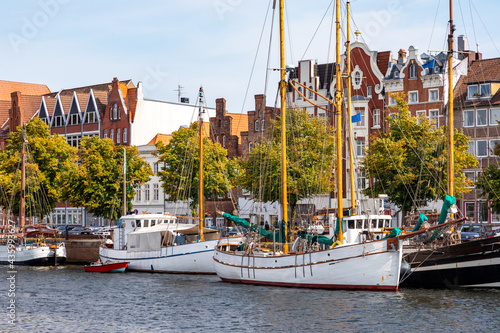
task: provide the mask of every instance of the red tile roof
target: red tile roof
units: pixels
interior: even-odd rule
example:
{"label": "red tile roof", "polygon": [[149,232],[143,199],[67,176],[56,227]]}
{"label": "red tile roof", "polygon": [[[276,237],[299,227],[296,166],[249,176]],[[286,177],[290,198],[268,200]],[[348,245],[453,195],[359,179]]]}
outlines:
{"label": "red tile roof", "polygon": [[11,93],[16,91],[20,91],[24,95],[41,95],[45,94],[50,93],[49,89],[46,85],[40,84],[25,83],[21,82],[16,82],[0,80],[0,100],[7,101],[11,101]]}

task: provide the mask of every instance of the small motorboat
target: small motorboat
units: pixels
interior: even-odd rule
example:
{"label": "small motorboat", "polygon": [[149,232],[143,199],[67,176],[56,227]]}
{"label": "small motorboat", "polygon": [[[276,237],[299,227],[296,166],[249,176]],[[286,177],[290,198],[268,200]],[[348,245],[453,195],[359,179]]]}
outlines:
{"label": "small motorboat", "polygon": [[125,272],[126,269],[129,263],[129,262],[108,261],[104,262],[99,261],[92,263],[89,265],[84,266],[84,270],[87,272],[92,272],[113,273],[121,273]]}

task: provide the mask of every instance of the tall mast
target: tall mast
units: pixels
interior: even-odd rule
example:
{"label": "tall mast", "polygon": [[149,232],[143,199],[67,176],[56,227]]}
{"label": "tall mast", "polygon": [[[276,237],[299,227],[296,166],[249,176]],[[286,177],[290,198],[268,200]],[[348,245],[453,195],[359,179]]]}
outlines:
{"label": "tall mast", "polygon": [[449,20],[450,32],[448,38],[448,143],[449,147],[448,162],[448,194],[454,197],[454,115],[453,92],[453,67],[452,63],[453,55],[453,36],[455,28],[453,24],[453,17],[452,0],[449,0],[450,22]]}
{"label": "tall mast", "polygon": [[204,224],[203,201],[203,138],[202,134],[203,130],[203,115],[205,111],[204,108],[204,96],[203,87],[201,86],[199,90],[199,125],[200,123],[199,132],[199,192],[199,227],[200,241],[204,241],[204,235],[203,230]]}
{"label": "tall mast", "polygon": [[127,189],[126,185],[127,179],[126,181],[127,176],[126,169],[126,150],[124,146],[124,153],[123,172],[123,214],[124,216],[127,215],[127,193],[126,189]]}
{"label": "tall mast", "polygon": [[[340,17],[339,13],[340,9],[339,0],[336,0],[336,76],[336,89],[335,93],[336,111],[337,139],[337,200],[338,204],[337,212],[339,224],[341,223],[343,218],[343,190],[342,188],[343,184],[342,175],[343,177],[342,166],[342,133],[341,129],[342,123],[341,109],[342,101],[341,78],[340,67]],[[339,229],[338,240],[343,241],[343,235],[342,226]]]}
{"label": "tall mast", "polygon": [[27,143],[26,134],[26,129],[24,125],[23,124],[22,133],[22,139],[21,162],[21,188],[20,201],[19,224],[22,231],[23,226],[24,228],[25,222],[25,180],[26,158],[26,141]]}
{"label": "tall mast", "polygon": [[284,253],[288,253],[287,234],[288,221],[287,196],[287,177],[286,173],[287,169],[286,160],[286,109],[285,100],[286,96],[285,85],[285,61],[284,38],[284,19],[283,0],[280,0],[280,50],[280,67],[281,79],[280,83],[281,105],[281,138],[282,160],[282,207],[283,221],[285,222],[285,226],[284,230],[285,240],[283,249]]}
{"label": "tall mast", "polygon": [[348,112],[347,117],[348,121],[349,149],[350,176],[351,194],[351,200],[352,214],[355,215],[356,214],[355,193],[354,171],[353,160],[353,145],[352,116],[351,93],[352,76],[351,75],[351,61],[350,30],[349,13],[350,15],[350,3],[351,2],[347,1],[347,32],[346,30],[347,40],[346,44],[347,46],[347,84],[348,88],[347,93],[348,93],[347,100]]}

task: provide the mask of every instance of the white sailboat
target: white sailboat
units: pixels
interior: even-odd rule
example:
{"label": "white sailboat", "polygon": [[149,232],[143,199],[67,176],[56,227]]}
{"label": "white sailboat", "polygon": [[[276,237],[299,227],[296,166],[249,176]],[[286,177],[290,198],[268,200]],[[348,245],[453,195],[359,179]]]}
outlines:
{"label": "white sailboat", "polygon": [[64,264],[66,257],[66,248],[63,242],[53,245],[49,245],[45,243],[39,238],[27,238],[26,235],[29,229],[37,230],[46,228],[47,224],[33,225],[25,225],[25,191],[26,159],[26,146],[27,142],[25,129],[23,126],[22,133],[21,166],[21,181],[20,202],[19,223],[20,233],[15,234],[15,221],[8,220],[8,224],[4,229],[4,236],[3,240],[5,244],[0,245],[0,265],[10,265],[11,269],[16,265],[40,266]]}
{"label": "white sailboat", "polygon": [[199,122],[200,126],[199,135],[200,156],[199,199],[199,224],[178,223],[177,216],[169,214],[134,214],[121,216],[113,235],[113,242],[109,242],[102,245],[99,250],[100,259],[104,262],[110,260],[129,263],[127,270],[138,271],[150,271],[170,273],[183,273],[214,274],[215,270],[212,259],[214,248],[219,241],[224,244],[241,244],[241,237],[232,237],[219,239],[219,233],[214,230],[204,228],[203,197],[203,152],[202,138],[204,106],[204,94],[202,86],[199,91]]}
{"label": "white sailboat", "polygon": [[[288,217],[287,206],[286,169],[285,108],[285,68],[284,43],[283,0],[279,0],[280,13],[281,63],[280,67],[281,73],[280,91],[281,95],[282,164],[282,213],[284,229],[282,234],[284,241],[281,251],[261,249],[252,243],[248,243],[245,249],[235,249],[229,246],[219,245],[215,248],[214,257],[216,274],[224,281],[250,284],[314,288],[398,291],[402,252],[402,242],[397,238],[390,238],[375,240],[344,239],[344,229],[340,227],[336,242],[324,249],[318,250],[310,246],[300,251],[300,237],[295,242],[292,251],[288,251],[287,235]],[[340,32],[339,1],[337,0],[336,7],[337,28],[336,85],[335,99],[337,111],[337,195],[338,199],[337,216],[339,221],[343,221],[342,190],[342,158],[341,107],[342,99],[340,67]],[[314,242],[330,245],[334,241],[325,237],[308,235]],[[223,216],[237,223],[246,224],[242,220],[225,213]]]}

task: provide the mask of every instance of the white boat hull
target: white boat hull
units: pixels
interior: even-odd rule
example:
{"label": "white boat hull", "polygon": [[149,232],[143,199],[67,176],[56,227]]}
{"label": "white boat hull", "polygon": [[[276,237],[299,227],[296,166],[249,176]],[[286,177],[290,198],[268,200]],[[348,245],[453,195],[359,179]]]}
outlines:
{"label": "white boat hull", "polygon": [[55,260],[54,255],[57,254],[57,264],[63,264],[66,259],[66,249],[64,243],[59,243],[56,248],[51,248],[47,245],[40,246],[38,245],[26,245],[16,246],[15,251],[10,251],[7,245],[0,246],[0,264],[5,264],[21,265],[38,266],[55,265]]}
{"label": "white boat hull", "polygon": [[217,246],[214,253],[215,269],[218,276],[224,281],[252,284],[312,288],[360,290],[382,290],[397,291],[399,283],[402,253],[402,243],[396,241],[396,250],[388,246],[388,242],[384,240],[352,245],[338,246],[332,249],[302,254],[276,255],[245,255],[242,251],[230,252],[221,251]]}
{"label": "white boat hull", "polygon": [[213,259],[213,251],[219,240],[210,240],[206,241],[165,247],[161,247],[159,251],[135,252],[129,252],[126,250],[120,250],[103,247],[100,247],[99,253],[101,261],[114,260],[122,262],[125,261],[129,262],[128,271],[150,271],[168,273],[186,273],[209,274],[215,274]]}

